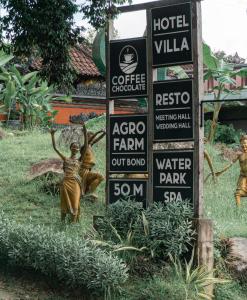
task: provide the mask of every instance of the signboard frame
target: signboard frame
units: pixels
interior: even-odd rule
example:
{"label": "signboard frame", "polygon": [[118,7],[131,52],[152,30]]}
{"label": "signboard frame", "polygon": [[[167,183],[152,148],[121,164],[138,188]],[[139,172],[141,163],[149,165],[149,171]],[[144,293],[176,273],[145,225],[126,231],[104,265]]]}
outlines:
{"label": "signboard frame", "polygon": [[[213,264],[211,259],[212,257],[212,223],[208,220],[203,219],[204,215],[203,202],[203,165],[204,159],[203,126],[200,127],[201,105],[204,93],[203,78],[202,33],[201,0],[157,0],[159,1],[117,7],[120,13],[133,12],[142,10],[146,10],[147,24],[151,24],[151,9],[172,5],[178,5],[186,3],[191,3],[191,12],[192,20],[191,24],[192,44],[192,54],[193,74],[194,86],[193,90],[194,108],[194,190],[194,217],[196,220],[195,224],[197,233],[196,245],[198,256],[198,263],[202,265],[208,265],[210,271]],[[147,45],[148,67],[148,94],[151,99],[152,95],[152,85],[154,77],[153,68],[161,66],[170,66],[166,64],[161,64],[157,66],[152,64],[152,43],[151,38],[152,34],[150,28],[152,26],[147,26]],[[106,54],[107,62],[109,61],[109,42],[113,36],[113,28],[112,17],[109,11],[106,32]],[[108,105],[107,106],[107,123],[109,126],[109,113],[113,113],[114,109],[114,102],[109,96],[109,65],[107,64],[107,90],[106,92]],[[149,163],[149,176],[148,195],[149,205],[152,197],[152,186],[153,182],[152,173],[152,167]],[[151,137],[148,143],[149,154],[148,155],[150,162],[153,148],[151,148],[153,140]],[[153,133],[152,127],[153,122],[150,123],[151,117],[149,117],[149,138]],[[210,245],[209,251],[205,251],[205,244]],[[109,176],[108,163],[106,173],[108,181]],[[182,65],[181,60],[177,65]],[[109,140],[106,136],[108,146]],[[150,111],[152,114],[152,106]],[[108,154],[106,158],[108,161]]]}
{"label": "signboard frame", "polygon": [[[139,202],[143,203],[143,208],[145,208],[147,207],[148,199],[148,179],[142,178],[109,178],[108,183],[108,189],[107,200],[108,204],[112,204],[110,201],[111,198],[110,193],[111,195],[111,190],[110,186],[111,182],[140,182],[144,183],[145,187],[144,185],[145,190],[146,198],[143,199],[146,201],[136,201],[134,202]],[[134,197],[134,195],[130,195],[130,197]],[[121,196],[118,198],[121,199]],[[124,197],[123,195],[122,198]],[[114,201],[113,203],[115,203]]]}
{"label": "signboard frame", "polygon": [[[110,56],[109,65],[109,99],[127,99],[148,97],[148,80],[147,61],[147,38],[146,36],[144,37],[140,37],[127,39],[123,39],[111,40],[109,43],[109,58]],[[142,41],[146,43],[145,44],[146,49],[145,54],[146,54],[143,60],[146,62],[146,69],[145,66],[141,68],[145,69],[145,76],[146,80],[145,85],[145,90],[146,92],[142,94],[138,94],[132,93],[134,94],[120,95],[113,95],[111,90],[112,84],[111,85],[113,75],[115,75],[111,71],[111,49],[112,45],[114,45],[122,43],[126,43],[126,46],[123,46],[122,50],[126,47],[127,47],[127,43],[131,43],[138,42],[138,41]],[[130,73],[131,75],[135,74],[134,72]],[[120,65],[119,68],[121,69]],[[141,55],[137,56],[140,57],[140,56]],[[121,54],[120,52],[119,55]]]}
{"label": "signboard frame", "polygon": [[[153,84],[153,86],[161,84],[183,83],[184,82],[191,82],[192,87],[191,94],[191,113],[192,121],[191,119],[192,131],[192,136],[188,138],[168,138],[164,139],[160,138],[155,138],[155,126],[154,126],[156,119],[155,121],[156,113],[155,104],[154,93],[154,89],[153,87],[152,104],[153,112],[152,116],[153,120],[153,142],[157,143],[168,142],[179,142],[194,141],[195,122],[194,103],[193,92],[194,88],[194,84],[193,79],[189,78],[187,79],[172,80],[162,81],[155,81]],[[176,108],[174,109],[178,110],[178,108]],[[183,109],[182,107],[181,110]]]}
{"label": "signboard frame", "polygon": [[[174,2],[174,4],[170,3],[164,4],[162,6],[151,8],[151,52],[153,57],[152,60],[152,66],[158,68],[158,67],[175,66],[183,65],[188,64],[193,64],[194,58],[193,44],[192,25],[192,4],[189,0],[185,2]],[[164,63],[165,62],[159,63],[154,63],[154,49],[153,45],[154,41],[153,26],[153,11],[157,9],[164,9],[164,10],[168,7],[180,6],[182,5],[189,5],[190,7],[190,40],[191,42],[190,59],[182,61],[177,62],[177,61],[168,62]],[[172,34],[176,35],[176,31],[171,33],[165,33],[165,35]],[[163,35],[161,34],[156,34],[159,35]]]}
{"label": "signboard frame", "polygon": [[[149,139],[148,117],[148,115],[146,114],[121,114],[112,114],[114,115],[109,115],[109,125],[108,132],[109,136],[108,137],[109,141],[109,145],[108,150],[109,148],[108,155],[108,166],[109,174],[138,174],[142,173],[144,174],[148,173],[148,155],[149,151],[148,147]],[[112,170],[111,165],[111,133],[110,126],[111,118],[128,118],[130,117],[134,118],[139,117],[145,117],[146,119],[146,133],[147,139],[145,145],[146,143],[146,151],[147,151],[145,155],[146,162],[145,166],[146,166],[145,170],[138,170],[134,171],[128,170],[124,170],[122,169],[118,171]]]}
{"label": "signboard frame", "polygon": [[[167,149],[162,150],[159,150],[153,151],[152,156],[152,162],[154,162],[154,157],[155,155],[160,153],[165,155],[167,153],[172,153],[176,154],[181,153],[191,153],[192,155],[192,164],[193,162],[192,171],[192,192],[192,196],[191,203],[194,207],[195,201],[195,187],[194,183],[195,179],[194,169],[195,163],[195,159],[194,150],[192,149]],[[153,182],[152,197],[154,197],[154,193],[155,187]],[[154,179],[154,168],[153,166],[153,171],[152,176]],[[160,201],[156,201],[154,202],[158,202]],[[178,188],[179,190],[179,187]]]}
{"label": "signboard frame", "polygon": [[[151,9],[172,5],[178,5],[190,2],[191,6],[192,26],[191,25],[192,33],[193,65],[194,66],[193,75],[194,84],[193,97],[195,106],[194,111],[195,120],[194,121],[194,167],[195,189],[194,196],[195,200],[194,213],[194,217],[199,219],[203,217],[203,147],[204,149],[203,140],[203,127],[200,128],[201,102],[203,98],[204,89],[203,86],[203,72],[202,43],[202,29],[201,6],[201,0],[159,0],[154,2],[150,2],[133,5],[120,6],[118,9],[120,13],[125,13],[146,10],[147,24],[151,24]],[[152,85],[154,76],[153,72],[152,57],[151,26],[147,26],[147,45],[148,67],[148,92],[150,99],[152,96]],[[108,18],[106,32],[106,56],[108,62],[109,60],[109,41],[113,39],[113,22],[112,17],[109,13]],[[114,112],[114,101],[109,98],[109,66],[107,63],[107,89],[106,93],[107,99],[107,124],[109,124],[109,114]],[[152,167],[149,163],[149,202],[152,196],[152,177]],[[149,123],[149,137],[152,136],[152,126],[153,122]],[[108,179],[109,177],[108,162],[107,164],[106,174]],[[151,144],[153,139],[149,139],[149,150],[151,150]],[[149,160],[151,160],[151,151],[149,151]],[[106,136],[107,144],[109,144],[109,140]],[[108,155],[106,155],[106,160],[109,160]],[[152,104],[150,110],[152,114]]]}

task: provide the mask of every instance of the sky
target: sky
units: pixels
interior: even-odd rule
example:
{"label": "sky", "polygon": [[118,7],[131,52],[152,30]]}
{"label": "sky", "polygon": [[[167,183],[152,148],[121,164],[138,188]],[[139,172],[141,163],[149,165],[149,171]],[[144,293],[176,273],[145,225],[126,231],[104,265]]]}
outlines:
{"label": "sky", "polygon": [[[237,52],[243,58],[247,59],[247,0],[202,0],[202,28],[204,41],[210,46],[213,51],[222,50],[228,54],[234,54]],[[142,36],[146,25],[145,11],[136,13],[123,13],[114,23],[115,28],[118,30],[120,38],[128,38]],[[133,4],[152,2],[151,0],[133,0]],[[78,17],[76,21],[80,21]]]}
{"label": "sky", "polygon": [[[237,51],[239,55],[247,60],[247,0],[202,0],[202,30],[203,40],[210,46],[213,51],[223,50],[227,54],[234,55]],[[145,30],[146,22],[145,11],[134,13],[125,13],[119,16],[117,20],[113,23],[118,32],[120,38],[125,38],[138,37],[142,36]],[[89,25],[84,21],[82,21],[82,15],[78,13],[75,17],[76,24],[89,28]],[[155,0],[133,0],[133,4],[149,2],[155,2]],[[78,0],[76,1],[79,5],[84,2],[84,0]]]}

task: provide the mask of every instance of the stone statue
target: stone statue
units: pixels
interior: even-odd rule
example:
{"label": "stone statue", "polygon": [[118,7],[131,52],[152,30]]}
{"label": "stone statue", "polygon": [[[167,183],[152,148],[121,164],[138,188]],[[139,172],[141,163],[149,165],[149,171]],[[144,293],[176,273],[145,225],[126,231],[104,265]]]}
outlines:
{"label": "stone statue", "polygon": [[[58,151],[55,141],[55,134],[56,130],[51,128],[50,132],[51,134],[53,147],[54,149],[63,161],[64,176],[60,185],[61,212],[61,220],[65,222],[66,215],[69,214],[71,215],[71,222],[78,222],[80,214],[80,198],[82,189],[81,186],[81,180],[79,175],[80,163],[76,157],[76,156],[79,151],[79,145],[73,142],[70,146],[71,156],[68,158]],[[83,123],[83,129],[86,136],[86,129]],[[81,153],[81,158],[83,158],[84,152]]]}
{"label": "stone statue", "polygon": [[235,194],[236,205],[239,207],[241,203],[241,197],[247,197],[247,135],[243,135],[240,139],[240,143],[241,145],[242,151],[237,152],[237,156],[232,162],[232,163],[227,166],[222,170],[220,172],[216,172],[215,175],[218,176],[220,175],[229,169],[235,162],[239,161],[240,169],[240,173]]}
{"label": "stone statue", "polygon": [[95,191],[97,187],[104,179],[104,177],[100,174],[96,172],[91,171],[95,165],[96,161],[94,153],[92,147],[104,137],[106,133],[105,130],[101,130],[95,133],[85,130],[84,133],[84,143],[80,150],[81,155],[79,159],[81,163],[79,174],[81,178],[82,186],[82,195],[89,194],[90,194],[90,198],[94,201],[98,198],[96,194],[95,195]]}

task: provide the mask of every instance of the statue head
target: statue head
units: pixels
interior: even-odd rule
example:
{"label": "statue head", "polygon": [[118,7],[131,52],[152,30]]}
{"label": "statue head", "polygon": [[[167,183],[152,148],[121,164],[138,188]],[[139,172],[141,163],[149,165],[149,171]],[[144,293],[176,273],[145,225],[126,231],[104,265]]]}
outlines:
{"label": "statue head", "polygon": [[75,155],[79,152],[79,146],[77,142],[72,142],[70,145],[70,149],[72,154]]}
{"label": "statue head", "polygon": [[243,152],[247,153],[247,135],[242,135],[240,138],[240,143],[242,147]]}

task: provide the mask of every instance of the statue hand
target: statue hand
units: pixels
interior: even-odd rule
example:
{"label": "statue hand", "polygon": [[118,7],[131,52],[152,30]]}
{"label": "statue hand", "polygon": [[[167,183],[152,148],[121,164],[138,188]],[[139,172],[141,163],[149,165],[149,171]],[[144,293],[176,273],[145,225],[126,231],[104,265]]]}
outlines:
{"label": "statue hand", "polygon": [[57,130],[58,129],[52,128],[50,128],[50,131],[51,135],[54,135]]}

